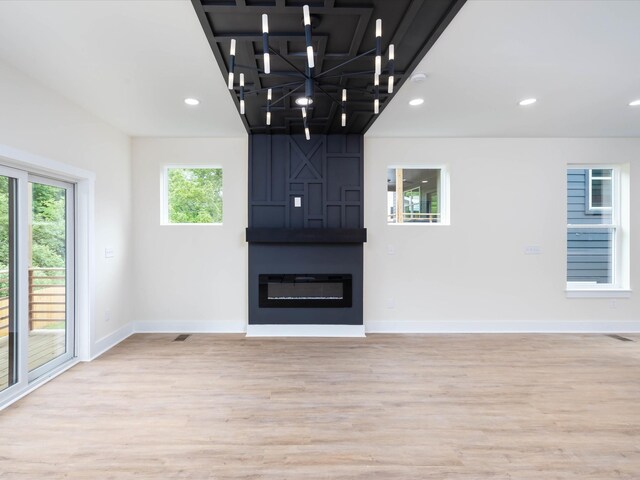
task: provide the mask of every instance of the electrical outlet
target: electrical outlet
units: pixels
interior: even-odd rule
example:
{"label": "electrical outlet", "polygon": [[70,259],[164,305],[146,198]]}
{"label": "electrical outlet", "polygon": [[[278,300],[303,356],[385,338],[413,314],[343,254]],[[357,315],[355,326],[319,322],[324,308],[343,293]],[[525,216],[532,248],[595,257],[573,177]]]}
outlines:
{"label": "electrical outlet", "polygon": [[111,319],[111,314],[110,310],[106,309],[104,313],[104,320],[105,322],[109,322]]}
{"label": "electrical outlet", "polygon": [[396,251],[395,252],[395,247],[392,245],[388,245],[387,250],[388,255],[395,255]]}
{"label": "electrical outlet", "polygon": [[540,246],[536,245],[530,245],[524,247],[524,254],[527,255],[540,255],[542,254],[542,250]]}
{"label": "electrical outlet", "polygon": [[111,247],[106,247],[105,250],[105,258],[113,258],[114,256],[114,249]]}
{"label": "electrical outlet", "polygon": [[612,309],[617,309],[618,305],[617,304],[617,300],[615,299],[611,299],[609,302],[609,308]]}
{"label": "electrical outlet", "polygon": [[393,298],[389,298],[387,301],[387,308],[390,309],[394,309],[395,307],[395,299]]}

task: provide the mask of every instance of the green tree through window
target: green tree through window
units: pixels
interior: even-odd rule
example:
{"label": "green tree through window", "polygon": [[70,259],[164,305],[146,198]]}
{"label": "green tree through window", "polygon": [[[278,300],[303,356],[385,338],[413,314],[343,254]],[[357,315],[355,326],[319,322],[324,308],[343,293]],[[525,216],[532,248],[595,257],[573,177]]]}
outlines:
{"label": "green tree through window", "polygon": [[223,181],[222,169],[218,168],[167,168],[168,194],[168,223],[222,223],[223,216],[222,179]]}

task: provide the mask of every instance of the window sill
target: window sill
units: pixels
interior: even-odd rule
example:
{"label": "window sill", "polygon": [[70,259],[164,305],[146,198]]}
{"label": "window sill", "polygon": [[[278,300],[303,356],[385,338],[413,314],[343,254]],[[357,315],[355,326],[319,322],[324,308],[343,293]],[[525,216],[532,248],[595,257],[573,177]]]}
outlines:
{"label": "window sill", "polygon": [[439,227],[446,226],[450,226],[450,223],[438,222],[407,222],[405,223],[387,223],[388,226],[400,226],[398,227],[407,226],[415,227],[418,226]]}
{"label": "window sill", "polygon": [[179,226],[177,227],[184,226],[223,226],[223,224],[221,223],[161,223],[160,226]]}
{"label": "window sill", "polygon": [[632,291],[628,289],[566,289],[566,298],[630,298]]}

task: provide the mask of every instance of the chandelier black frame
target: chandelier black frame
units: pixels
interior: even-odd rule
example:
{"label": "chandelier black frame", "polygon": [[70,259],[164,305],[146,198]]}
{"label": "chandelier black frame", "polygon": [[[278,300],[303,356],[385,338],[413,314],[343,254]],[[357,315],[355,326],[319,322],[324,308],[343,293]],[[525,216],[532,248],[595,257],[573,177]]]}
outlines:
{"label": "chandelier black frame", "polygon": [[[297,98],[296,103],[301,106],[302,120],[306,139],[310,141],[310,132],[307,119],[307,110],[313,103],[313,99],[316,89],[341,108],[341,125],[346,128],[347,120],[347,88],[342,89],[341,96],[337,99],[323,87],[336,87],[326,80],[347,77],[365,77],[373,75],[373,91],[358,89],[349,89],[355,91],[373,96],[373,113],[378,115],[380,104],[380,77],[383,73],[388,75],[387,90],[389,94],[393,93],[395,69],[395,53],[393,44],[389,45],[386,69],[382,70],[382,19],[376,19],[375,40],[375,47],[323,72],[315,72],[315,56],[312,43],[312,26],[309,5],[303,5],[303,18],[307,60],[304,72],[297,67],[269,45],[269,37],[268,14],[262,14],[263,69],[236,64],[236,39],[230,39],[230,56],[228,68],[228,88],[235,91],[235,70],[246,70],[276,76],[298,77],[298,80],[280,84],[271,87],[250,90],[245,88],[244,73],[239,73],[239,110],[241,115],[245,114],[245,98],[250,95],[259,95],[266,92],[266,125],[270,126],[272,109],[285,99],[304,87],[304,97]],[[370,71],[354,72],[346,72],[340,71],[346,66],[357,60],[374,54],[374,69]],[[276,55],[294,70],[287,72],[271,73],[271,54]],[[290,90],[274,101],[272,93],[286,90]]]}

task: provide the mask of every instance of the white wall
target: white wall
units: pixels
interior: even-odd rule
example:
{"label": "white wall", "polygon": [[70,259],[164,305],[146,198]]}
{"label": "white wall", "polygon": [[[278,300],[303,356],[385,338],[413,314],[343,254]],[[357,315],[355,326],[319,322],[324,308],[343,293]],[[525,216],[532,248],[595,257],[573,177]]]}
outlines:
{"label": "white wall", "polygon": [[[632,193],[640,191],[640,139],[463,139],[365,138],[365,222],[369,239],[365,247],[365,319],[367,331],[544,330],[637,330],[640,326],[640,298],[636,292],[629,299],[568,299],[565,294],[566,254],[566,170],[568,163],[629,163],[631,172],[631,231],[637,236],[640,224],[640,198]],[[451,207],[451,226],[386,225],[386,170],[388,165],[415,165],[420,163],[448,165],[450,175]],[[631,239],[631,288],[640,280],[640,242]],[[542,247],[542,255],[523,255],[527,244]],[[395,255],[388,254],[388,246],[394,246]]]}
{"label": "white wall", "polygon": [[[245,229],[247,225],[247,178],[248,138],[137,138],[133,140],[134,240],[135,264],[135,309],[136,331],[245,331],[247,319],[247,245],[245,241]],[[223,225],[160,225],[161,176],[164,165],[188,165],[209,165],[223,167]]]}
{"label": "white wall", "polygon": [[[130,141],[128,136],[120,132],[64,98],[45,88],[36,81],[0,62],[0,143],[21,150],[53,160],[94,172],[96,176],[95,191],[95,316],[92,329],[94,341],[98,342],[130,323],[131,259],[131,194]],[[104,247],[114,248],[115,257],[108,259],[104,258]],[[105,322],[105,313],[110,310],[110,320]]]}

